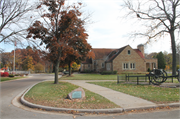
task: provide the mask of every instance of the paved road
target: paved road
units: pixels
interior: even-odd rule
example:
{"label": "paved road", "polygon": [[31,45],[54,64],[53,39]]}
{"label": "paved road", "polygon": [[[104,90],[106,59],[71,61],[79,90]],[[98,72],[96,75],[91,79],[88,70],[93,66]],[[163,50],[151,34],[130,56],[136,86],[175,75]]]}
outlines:
{"label": "paved road", "polygon": [[[0,118],[3,119],[73,119],[74,117],[74,115],[65,114],[61,114],[45,112],[38,112],[33,110],[29,110],[29,111],[16,107],[11,104],[11,102],[13,99],[15,97],[30,86],[38,82],[45,80],[52,79],[54,75],[50,75],[44,74],[42,75],[34,75],[33,77],[26,79],[18,80],[7,82],[1,83],[1,88],[0,107],[0,111],[1,113]],[[115,118],[128,119],[144,119],[146,116],[146,119],[171,119],[178,119],[180,118],[179,114],[180,114],[179,110],[169,110],[167,111],[156,112],[146,113],[135,114],[115,115],[103,115],[99,116],[95,115],[95,116],[90,115],[80,116],[76,116],[76,119],[111,119]]]}

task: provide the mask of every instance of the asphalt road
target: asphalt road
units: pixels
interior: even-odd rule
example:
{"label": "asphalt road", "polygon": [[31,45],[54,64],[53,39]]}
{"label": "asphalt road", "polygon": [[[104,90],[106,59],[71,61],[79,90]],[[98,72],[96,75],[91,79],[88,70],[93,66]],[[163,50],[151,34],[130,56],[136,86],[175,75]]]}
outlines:
{"label": "asphalt road", "polygon": [[88,115],[80,116],[76,115],[66,114],[58,113],[60,114],[55,113],[45,112],[33,110],[25,110],[21,108],[15,107],[11,102],[14,98],[15,97],[23,91],[25,91],[27,88],[36,83],[44,80],[48,80],[53,78],[53,75],[46,74],[43,74],[39,75],[32,75],[34,76],[27,79],[16,80],[8,82],[4,82],[0,84],[1,86],[0,108],[0,119],[75,119],[73,118],[80,119],[179,119],[180,117],[180,111],[179,109],[171,110],[164,110],[156,112],[136,113],[132,113],[121,115],[122,114],[110,115]]}

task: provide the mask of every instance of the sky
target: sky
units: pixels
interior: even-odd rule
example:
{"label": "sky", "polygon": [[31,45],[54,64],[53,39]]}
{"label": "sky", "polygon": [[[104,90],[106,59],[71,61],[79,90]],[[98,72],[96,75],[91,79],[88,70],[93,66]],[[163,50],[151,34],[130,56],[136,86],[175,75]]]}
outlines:
{"label": "sky", "polygon": [[[136,49],[138,44],[143,44],[147,41],[144,38],[130,39],[128,34],[138,29],[138,25],[133,22],[132,20],[128,19],[123,19],[123,17],[127,11],[122,10],[121,7],[123,0],[81,0],[81,1],[86,7],[82,10],[88,13],[92,13],[90,19],[92,23],[88,24],[87,23],[86,29],[89,36],[87,40],[90,45],[94,48],[111,48],[115,49],[116,48],[120,48],[124,46],[129,45],[133,48]],[[145,47],[145,53],[159,52],[162,51],[162,52],[166,51],[170,53],[171,53],[171,49],[170,36],[166,36],[165,38],[161,39],[160,39],[156,42],[151,42],[147,45]],[[14,45],[6,45],[2,43],[1,42],[0,47],[6,51],[4,52],[9,52],[14,49]],[[74,1],[76,0],[70,0],[72,1],[70,2]]]}

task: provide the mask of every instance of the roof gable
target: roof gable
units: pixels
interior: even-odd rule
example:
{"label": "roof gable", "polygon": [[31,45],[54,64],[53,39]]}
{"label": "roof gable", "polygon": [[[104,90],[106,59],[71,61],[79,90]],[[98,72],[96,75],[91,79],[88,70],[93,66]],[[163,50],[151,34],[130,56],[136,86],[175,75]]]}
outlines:
{"label": "roof gable", "polygon": [[111,53],[111,52],[115,50],[116,49],[105,49],[103,48],[101,49],[96,48],[91,50],[93,51],[95,55],[95,59],[93,60],[104,59]]}
{"label": "roof gable", "polygon": [[129,45],[125,46],[119,49],[112,51],[108,58],[107,58],[106,62],[112,62],[124,49]]}

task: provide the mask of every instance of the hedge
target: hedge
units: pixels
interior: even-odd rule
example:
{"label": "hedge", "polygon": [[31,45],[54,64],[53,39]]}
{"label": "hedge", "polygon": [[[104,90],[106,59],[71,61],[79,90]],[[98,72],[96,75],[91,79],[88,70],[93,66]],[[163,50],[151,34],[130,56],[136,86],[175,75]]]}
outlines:
{"label": "hedge", "polygon": [[104,75],[117,74],[117,71],[102,71],[101,74]]}

